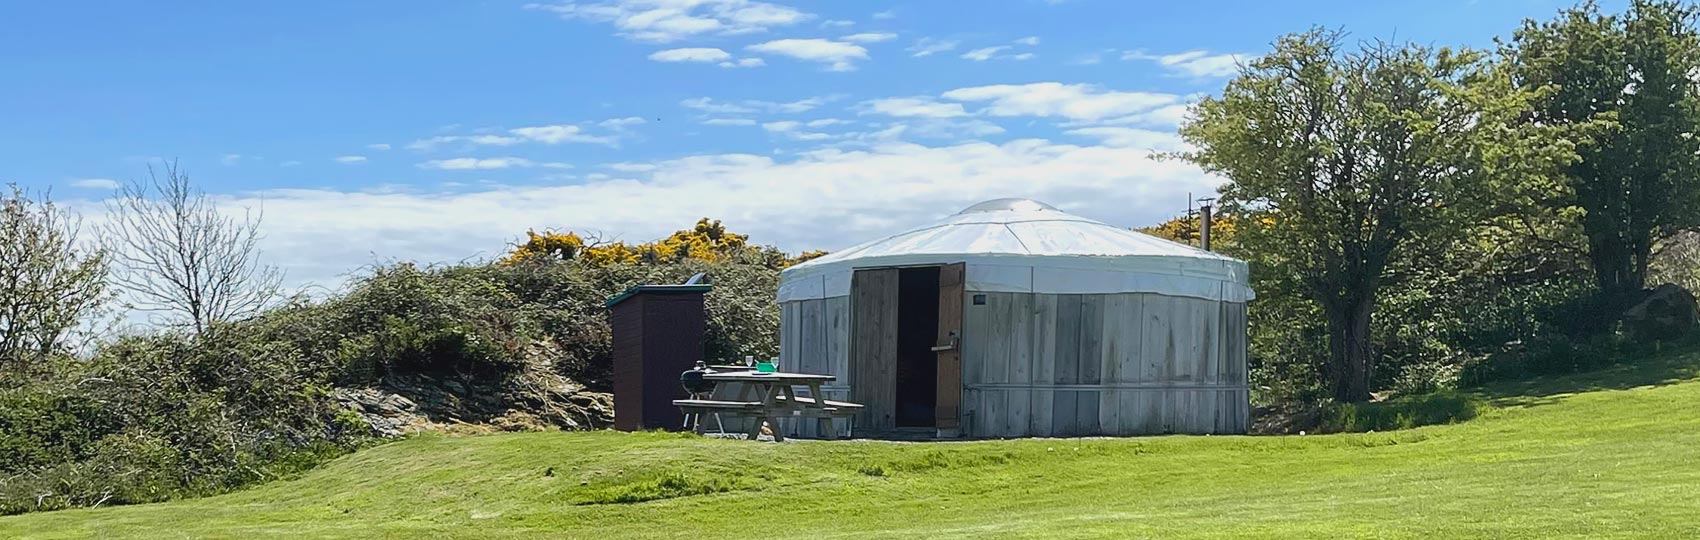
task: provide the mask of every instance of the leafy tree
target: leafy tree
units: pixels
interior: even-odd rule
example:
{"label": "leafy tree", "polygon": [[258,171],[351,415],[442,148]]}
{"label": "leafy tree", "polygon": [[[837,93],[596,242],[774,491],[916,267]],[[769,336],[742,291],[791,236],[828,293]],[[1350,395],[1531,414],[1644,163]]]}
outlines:
{"label": "leafy tree", "polygon": [[1694,76],[1700,72],[1700,38],[1695,28],[1696,9],[1672,1],[1635,0],[1624,15],[1604,15],[1592,1],[1562,12],[1556,20],[1545,22],[1526,21],[1502,51],[1510,65],[1515,84],[1539,93],[1524,121],[1532,125],[1574,127],[1580,158],[1563,169],[1561,196],[1546,201],[1550,207],[1579,207],[1586,248],[1597,286],[1607,299],[1623,300],[1643,288],[1659,242],[1700,222],[1699,138],[1700,108]]}
{"label": "leafy tree", "polygon": [[104,252],[77,245],[78,224],[73,216],[44,197],[35,201],[13,185],[8,194],[0,194],[0,373],[9,372],[13,364],[28,364],[24,361],[57,352],[67,346],[66,339],[77,325],[99,310],[102,302],[108,298],[106,284],[107,260]]}
{"label": "leafy tree", "polygon": [[1527,133],[1504,129],[1504,117],[1518,112],[1520,95],[1510,91],[1476,52],[1372,42],[1347,52],[1340,32],[1314,30],[1280,38],[1271,53],[1244,67],[1218,98],[1202,99],[1180,134],[1198,149],[1182,156],[1231,181],[1222,188],[1221,206],[1226,214],[1240,216],[1234,236],[1242,253],[1277,291],[1303,294],[1318,305],[1327,322],[1328,358],[1325,377],[1331,397],[1352,403],[1370,399],[1372,373],[1377,357],[1371,346],[1372,317],[1391,264],[1436,251],[1469,227],[1483,211],[1491,179],[1552,161],[1558,153]]}

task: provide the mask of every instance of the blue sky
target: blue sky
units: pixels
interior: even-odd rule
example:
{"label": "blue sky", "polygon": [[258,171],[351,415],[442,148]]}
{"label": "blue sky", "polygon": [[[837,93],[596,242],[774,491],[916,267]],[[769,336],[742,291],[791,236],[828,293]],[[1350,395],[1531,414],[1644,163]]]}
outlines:
{"label": "blue sky", "polygon": [[1116,225],[1146,225],[1182,211],[1186,193],[1203,194],[1221,182],[1185,164],[1151,159],[1151,152],[1181,148],[1173,132],[1189,101],[1220,89],[1237,60],[1258,55],[1276,36],[1317,25],[1346,28],[1353,36],[1484,47],[1528,17],[1548,18],[1570,2],[1528,0],[1403,2],[1141,2],[1094,0],[916,3],[717,0],[612,0],[548,2],[490,1],[232,2],[0,2],[0,180],[45,190],[98,218],[98,202],[115,182],[140,177],[150,162],[173,158],[225,205],[264,209],[267,255],[298,283],[331,283],[356,266],[388,260],[454,261],[493,256],[528,228],[591,229],[611,238],[647,241],[708,215],[789,250],[840,248],[952,212],[979,199],[1031,196]]}

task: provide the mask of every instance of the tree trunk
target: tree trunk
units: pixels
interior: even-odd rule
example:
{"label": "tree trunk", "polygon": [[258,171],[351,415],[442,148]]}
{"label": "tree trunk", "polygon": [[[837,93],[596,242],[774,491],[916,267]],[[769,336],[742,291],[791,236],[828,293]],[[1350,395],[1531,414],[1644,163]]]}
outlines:
{"label": "tree trunk", "polygon": [[1601,294],[1610,299],[1624,298],[1629,292],[1640,290],[1644,276],[1643,272],[1637,280],[1637,262],[1632,249],[1623,239],[1612,236],[1602,235],[1590,240],[1589,258],[1596,278],[1596,284]]}
{"label": "tree trunk", "polygon": [[1652,257],[1652,247],[1653,243],[1651,231],[1637,231],[1630,249],[1632,262],[1630,268],[1629,278],[1624,285],[1628,292],[1634,293],[1638,296],[1647,286],[1646,281]]}
{"label": "tree trunk", "polygon": [[1333,398],[1337,401],[1347,403],[1365,402],[1370,399],[1370,380],[1372,373],[1373,351],[1370,338],[1370,330],[1374,303],[1373,295],[1365,294],[1353,299],[1326,304],[1324,309],[1328,312],[1330,343],[1329,376],[1328,381]]}

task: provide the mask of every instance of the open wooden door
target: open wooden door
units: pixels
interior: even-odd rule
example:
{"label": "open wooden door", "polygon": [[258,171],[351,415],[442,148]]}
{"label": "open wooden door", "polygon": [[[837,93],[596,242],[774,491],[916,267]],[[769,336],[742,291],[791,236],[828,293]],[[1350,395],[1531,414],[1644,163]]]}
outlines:
{"label": "open wooden door", "polygon": [[937,403],[935,409],[935,423],[938,437],[961,437],[962,365],[961,346],[965,292],[965,263],[956,263],[940,267],[939,275],[938,340],[933,350],[937,353]]}
{"label": "open wooden door", "polygon": [[895,429],[895,408],[899,288],[899,270],[895,268],[857,269],[853,274],[851,290],[851,343],[849,367],[852,401],[864,405],[855,420],[855,430],[876,433]]}

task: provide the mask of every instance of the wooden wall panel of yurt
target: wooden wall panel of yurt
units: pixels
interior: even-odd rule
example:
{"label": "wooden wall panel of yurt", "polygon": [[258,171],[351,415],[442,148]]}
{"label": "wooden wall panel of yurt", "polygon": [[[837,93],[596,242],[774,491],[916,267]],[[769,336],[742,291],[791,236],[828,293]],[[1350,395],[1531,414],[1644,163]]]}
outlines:
{"label": "wooden wall panel of yurt", "polygon": [[895,405],[899,287],[899,272],[896,268],[860,269],[853,274],[851,292],[851,322],[850,381],[852,401],[865,405],[855,421],[859,429],[876,432],[895,429]]}
{"label": "wooden wall panel of yurt", "polygon": [[[781,305],[780,370],[833,375],[838,379],[823,386],[822,391],[829,400],[851,401],[848,369],[850,318],[848,296],[790,302]],[[824,437],[818,430],[818,423],[811,419],[781,418],[781,431],[790,437],[807,438],[834,438],[852,435],[850,422],[846,420],[833,421],[834,433]]]}
{"label": "wooden wall panel of yurt", "polygon": [[1238,433],[1246,430],[1244,306],[1194,298],[1135,293],[1092,295],[970,292],[986,296],[984,305],[969,304],[964,320],[964,355],[965,411],[971,412],[971,437],[1122,435],[1165,433]]}

